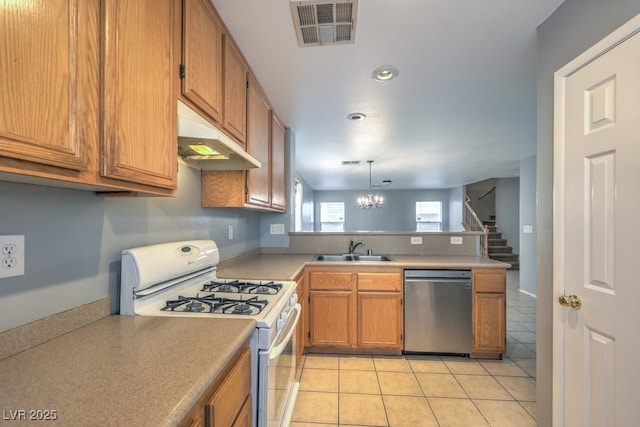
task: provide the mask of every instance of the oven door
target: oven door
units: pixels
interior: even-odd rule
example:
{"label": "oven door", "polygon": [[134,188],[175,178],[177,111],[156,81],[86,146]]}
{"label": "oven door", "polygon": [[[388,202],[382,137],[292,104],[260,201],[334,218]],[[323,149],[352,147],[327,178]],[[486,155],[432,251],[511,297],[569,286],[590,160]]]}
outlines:
{"label": "oven door", "polygon": [[298,384],[295,380],[296,364],[296,327],[300,318],[301,308],[300,304],[296,304],[289,312],[286,323],[268,350],[259,351],[258,388],[258,427],[279,427],[286,424],[284,420],[290,420],[297,393]]}

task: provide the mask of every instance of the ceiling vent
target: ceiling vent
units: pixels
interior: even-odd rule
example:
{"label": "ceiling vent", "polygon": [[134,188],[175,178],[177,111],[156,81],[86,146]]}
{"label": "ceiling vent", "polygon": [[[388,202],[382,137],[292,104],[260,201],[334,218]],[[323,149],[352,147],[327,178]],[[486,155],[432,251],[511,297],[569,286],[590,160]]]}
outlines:
{"label": "ceiling vent", "polygon": [[318,1],[290,2],[298,42],[301,47],[310,46],[316,46],[351,43],[355,42],[355,34],[357,11],[357,0],[327,1]]}
{"label": "ceiling vent", "polygon": [[358,160],[345,160],[343,161],[342,162],[342,166],[358,165],[362,162]]}

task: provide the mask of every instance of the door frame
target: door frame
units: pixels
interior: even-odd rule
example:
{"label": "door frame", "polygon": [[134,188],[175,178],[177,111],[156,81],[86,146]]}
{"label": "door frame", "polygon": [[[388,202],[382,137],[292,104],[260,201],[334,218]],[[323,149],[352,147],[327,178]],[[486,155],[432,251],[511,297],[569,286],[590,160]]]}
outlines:
{"label": "door frame", "polygon": [[564,253],[564,230],[563,226],[565,217],[564,207],[562,202],[565,197],[564,175],[565,171],[565,160],[564,156],[565,142],[565,125],[564,114],[566,105],[564,101],[566,88],[566,80],[574,73],[603,55],[628,39],[640,32],[640,13],[554,73],[554,143],[553,192],[553,283],[552,310],[553,316],[552,369],[552,421],[554,426],[564,426],[565,416],[565,406],[564,395],[565,391],[564,374],[564,327],[565,309],[555,302],[564,294],[564,286],[563,279],[565,274]]}

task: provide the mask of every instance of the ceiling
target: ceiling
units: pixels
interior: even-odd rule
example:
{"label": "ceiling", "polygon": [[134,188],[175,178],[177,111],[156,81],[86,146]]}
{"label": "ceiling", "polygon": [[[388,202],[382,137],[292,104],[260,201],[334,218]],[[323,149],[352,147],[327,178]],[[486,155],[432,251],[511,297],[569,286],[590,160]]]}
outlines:
{"label": "ceiling", "polygon": [[[369,186],[368,160],[373,160],[372,177],[374,186],[391,179],[385,189],[431,189],[456,187],[489,178],[518,176],[520,160],[536,154],[536,28],[561,4],[563,0],[359,0],[354,43],[311,47],[298,47],[289,0],[212,0],[258,79],[274,109],[295,135],[295,169],[314,190],[363,190]],[[388,63],[400,69],[398,77],[385,83],[370,78],[374,69]],[[365,113],[366,119],[349,122],[347,115],[354,112]],[[360,165],[341,166],[344,160],[360,160]]]}

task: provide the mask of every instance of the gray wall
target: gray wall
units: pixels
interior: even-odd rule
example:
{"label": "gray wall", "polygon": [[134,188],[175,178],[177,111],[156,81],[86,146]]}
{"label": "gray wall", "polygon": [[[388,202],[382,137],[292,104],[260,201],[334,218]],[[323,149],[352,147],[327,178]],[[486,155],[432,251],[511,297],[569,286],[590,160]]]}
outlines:
{"label": "gray wall", "polygon": [[514,253],[519,253],[520,246],[519,225],[520,218],[519,209],[520,187],[519,178],[497,178],[496,183],[495,200],[496,224],[503,237],[508,240],[507,245],[512,246]]}
{"label": "gray wall", "polygon": [[463,231],[464,211],[463,206],[465,194],[465,188],[462,186],[458,187],[454,187],[449,190],[449,231]]}
{"label": "gray wall", "polygon": [[551,404],[554,398],[561,398],[552,394],[551,370],[552,354],[552,311],[554,307],[552,289],[553,255],[552,250],[553,220],[553,73],[640,12],[640,0],[566,0],[538,29],[537,41],[538,45],[537,135],[537,193],[537,234],[538,274],[537,281],[538,313],[537,329],[538,333],[537,344],[537,402],[538,424],[542,426],[551,426]]}
{"label": "gray wall", "polygon": [[[213,209],[200,207],[200,172],[180,164],[178,180],[179,186],[177,197],[101,198],[90,192],[4,182],[0,182],[0,234],[25,234],[25,276],[0,279],[0,332],[107,296],[112,298],[112,312],[117,312],[119,305],[119,287],[120,253],[122,249],[168,241],[191,239],[212,239],[217,242],[223,259],[260,247],[260,213],[238,209]],[[228,225],[234,226],[234,240],[228,240]]]}
{"label": "gray wall", "polygon": [[[519,283],[520,289],[525,292],[532,295],[536,295],[537,291],[536,274],[537,263],[536,244],[536,156],[532,156],[524,159],[520,162],[520,229],[520,243],[519,254],[520,258]],[[532,233],[523,233],[523,226],[532,226]]]}
{"label": "gray wall", "polygon": [[345,202],[345,231],[416,231],[415,212],[415,201],[442,201],[443,231],[449,231],[449,189],[437,189],[435,190],[397,190],[377,191],[373,192],[384,197],[384,208],[363,210],[356,205],[357,198],[366,195],[367,191],[315,191],[315,231],[320,231],[320,202]]}

